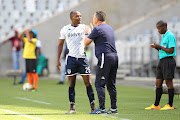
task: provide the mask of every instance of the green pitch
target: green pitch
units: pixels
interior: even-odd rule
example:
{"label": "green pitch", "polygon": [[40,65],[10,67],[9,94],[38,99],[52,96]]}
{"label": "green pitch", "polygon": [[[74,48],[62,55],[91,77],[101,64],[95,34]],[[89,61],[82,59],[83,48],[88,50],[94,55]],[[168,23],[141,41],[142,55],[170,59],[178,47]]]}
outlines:
{"label": "green pitch", "polygon": [[[82,81],[77,81],[76,86],[76,108],[77,114],[69,115],[63,114],[69,110],[68,93],[68,85],[67,81],[64,85],[55,85],[59,80],[39,80],[38,88],[38,92],[24,92],[22,89],[22,85],[12,85],[13,81],[10,79],[0,79],[0,120],[57,120],[55,119],[62,120],[118,120],[116,119],[123,120],[180,120],[180,97],[175,96],[174,100],[174,104],[178,109],[167,111],[154,110],[150,111],[145,111],[144,108],[151,105],[154,101],[155,95],[153,89],[141,88],[117,85],[117,96],[118,102],[117,102],[119,114],[115,115],[108,115],[104,114],[100,115],[89,115],[90,109],[88,98],[86,94],[86,89]],[[168,97],[167,95],[163,95],[160,105],[162,107],[167,103]],[[110,101],[109,96],[106,90],[106,109],[108,110],[110,106]],[[96,91],[94,88],[96,101],[96,106],[98,106],[98,101]]]}

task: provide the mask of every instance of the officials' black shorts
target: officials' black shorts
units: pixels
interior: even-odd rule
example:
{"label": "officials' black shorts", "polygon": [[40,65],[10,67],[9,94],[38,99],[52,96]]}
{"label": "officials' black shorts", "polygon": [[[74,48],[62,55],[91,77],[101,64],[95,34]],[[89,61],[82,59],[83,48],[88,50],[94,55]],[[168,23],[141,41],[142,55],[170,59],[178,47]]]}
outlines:
{"label": "officials' black shorts", "polygon": [[27,74],[28,72],[31,73],[36,73],[36,59],[26,59],[26,70]]}
{"label": "officials' black shorts", "polygon": [[176,65],[176,62],[174,58],[172,57],[165,57],[167,58],[163,58],[160,60],[157,68],[156,79],[171,80],[174,78],[175,69]]}
{"label": "officials' black shorts", "polygon": [[66,70],[65,75],[68,76],[73,76],[79,73],[81,75],[90,75],[91,73],[90,67],[88,62],[87,58],[77,58],[69,56],[67,56],[66,65]]}

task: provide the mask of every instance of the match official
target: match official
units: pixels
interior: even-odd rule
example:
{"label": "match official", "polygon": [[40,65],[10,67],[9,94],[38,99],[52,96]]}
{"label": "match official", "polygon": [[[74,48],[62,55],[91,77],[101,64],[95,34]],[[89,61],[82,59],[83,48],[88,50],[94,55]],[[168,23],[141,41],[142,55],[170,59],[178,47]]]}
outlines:
{"label": "match official", "polygon": [[[164,35],[162,36],[161,45],[153,43],[149,46],[156,49],[159,51],[159,58],[160,60],[157,68],[156,79],[156,96],[155,103],[149,107],[145,108],[145,110],[157,109],[164,110],[173,110],[174,108],[173,104],[174,92],[173,81],[176,64],[174,57],[176,56],[176,41],[175,37],[172,32],[170,32],[167,28],[167,24],[166,22],[161,20],[156,25],[157,28],[159,33]],[[163,92],[162,87],[163,82],[165,79],[166,84],[168,88],[169,101],[167,105],[160,109],[159,103]]]}

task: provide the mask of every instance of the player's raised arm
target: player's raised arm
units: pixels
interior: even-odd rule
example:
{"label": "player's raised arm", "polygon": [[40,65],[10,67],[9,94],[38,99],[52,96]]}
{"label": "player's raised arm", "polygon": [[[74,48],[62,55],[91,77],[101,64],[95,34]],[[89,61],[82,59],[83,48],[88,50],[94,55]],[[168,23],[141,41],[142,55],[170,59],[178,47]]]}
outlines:
{"label": "player's raised arm", "polygon": [[21,32],[19,36],[18,36],[20,40],[24,41],[24,37],[23,36],[26,30],[23,30],[25,31]]}
{"label": "player's raised arm", "polygon": [[91,32],[92,32],[93,28],[92,23],[90,23],[90,26],[86,25],[85,28],[85,34],[84,45],[87,46],[92,42],[92,39],[89,39],[88,37]]}
{"label": "player's raised arm", "polygon": [[60,65],[61,67],[60,58],[62,52],[64,41],[64,40],[59,39],[59,42],[57,52],[57,68],[59,72],[60,70]]}
{"label": "player's raised arm", "polygon": [[28,28],[25,32],[28,42],[33,43],[33,41],[31,39],[32,35],[30,38],[30,32],[33,32],[31,31],[30,31]]}

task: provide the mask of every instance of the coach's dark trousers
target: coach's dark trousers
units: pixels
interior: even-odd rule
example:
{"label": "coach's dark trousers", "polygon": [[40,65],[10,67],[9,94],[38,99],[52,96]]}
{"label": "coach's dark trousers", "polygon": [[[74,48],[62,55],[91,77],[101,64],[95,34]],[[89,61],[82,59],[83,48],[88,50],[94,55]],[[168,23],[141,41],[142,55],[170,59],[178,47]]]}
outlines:
{"label": "coach's dark trousers", "polygon": [[96,75],[95,86],[97,91],[99,102],[99,106],[101,109],[105,109],[105,84],[106,86],[110,96],[111,102],[111,107],[112,109],[116,109],[117,108],[116,103],[117,99],[116,98],[117,93],[116,92],[116,86],[115,88],[116,81],[116,77],[118,65],[118,57],[116,53],[103,53],[96,57],[98,58],[98,62],[96,70]]}

